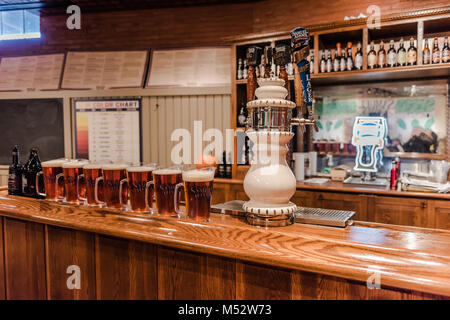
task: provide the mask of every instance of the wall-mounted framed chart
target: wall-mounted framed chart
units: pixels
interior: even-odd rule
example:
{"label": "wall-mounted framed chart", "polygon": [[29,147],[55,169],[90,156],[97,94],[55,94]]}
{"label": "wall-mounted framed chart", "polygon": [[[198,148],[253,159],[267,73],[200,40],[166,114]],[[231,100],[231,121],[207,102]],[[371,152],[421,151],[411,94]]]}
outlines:
{"label": "wall-mounted framed chart", "polygon": [[74,99],[75,157],[98,161],[129,162],[136,163],[142,161],[141,98],[123,98],[118,99]]}

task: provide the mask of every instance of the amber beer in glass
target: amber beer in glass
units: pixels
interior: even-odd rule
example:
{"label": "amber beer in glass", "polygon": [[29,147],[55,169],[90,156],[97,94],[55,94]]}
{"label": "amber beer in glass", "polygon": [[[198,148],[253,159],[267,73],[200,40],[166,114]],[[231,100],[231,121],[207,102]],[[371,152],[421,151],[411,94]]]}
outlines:
{"label": "amber beer in glass", "polygon": [[[87,162],[84,160],[71,160],[62,163],[63,173],[56,176],[56,184],[58,189],[60,184],[59,182],[62,177],[64,181],[64,186],[65,196],[60,196],[59,198],[64,200],[67,203],[79,203],[77,188],[77,183],[79,175],[83,174],[83,167]],[[86,193],[86,187],[84,183],[80,187],[80,196],[85,197]]]}
{"label": "amber beer in glass", "polygon": [[[121,203],[124,202],[126,203],[127,195],[127,188],[123,188],[121,193],[119,193],[121,179],[122,180],[126,178],[126,168],[129,166],[125,164],[111,164],[109,165],[104,165],[102,169],[103,176],[96,179],[95,186],[95,199],[98,204],[105,204],[107,208],[112,208],[119,209],[123,207]],[[99,184],[102,180],[103,182],[104,202],[100,200],[99,195]]]}
{"label": "amber beer in glass", "polygon": [[155,197],[156,206],[159,214],[164,215],[177,215],[174,207],[174,195],[175,187],[178,183],[182,182],[182,173],[181,168],[177,167],[172,168],[160,169],[153,171],[153,178]]}
{"label": "amber beer in glass", "polygon": [[[175,191],[175,195],[177,195],[179,188],[184,188],[184,192],[186,205],[186,213],[188,217],[197,221],[209,221],[213,187],[213,183],[215,168],[213,167],[208,167],[208,168],[185,170],[183,170],[182,176],[184,183],[177,184]],[[176,197],[174,197],[174,202],[175,208],[178,214],[181,214],[178,208],[178,202]]]}
{"label": "amber beer in glass", "polygon": [[[102,164],[98,163],[90,163],[83,166],[83,174],[78,177],[77,188],[78,196],[79,200],[84,201],[87,205],[92,206],[99,206],[95,199],[95,182],[97,178],[103,176],[102,169]],[[104,201],[103,183],[100,183],[98,193],[99,200],[102,202]],[[84,179],[86,186],[86,197],[84,197],[80,194],[81,188],[81,181]]]}
{"label": "amber beer in glass", "polygon": [[155,166],[148,165],[144,166],[135,166],[127,168],[127,180],[123,180],[122,183],[126,182],[128,186],[129,200],[129,206],[132,211],[141,212],[146,212],[151,211],[153,198],[153,180],[152,171],[155,170]]}
{"label": "amber beer in glass", "polygon": [[[64,195],[64,186],[61,184],[58,188],[56,182],[57,178],[56,177],[63,172],[62,165],[65,161],[63,160],[51,160],[41,163],[42,171],[36,175],[36,183],[37,193],[42,196],[45,196],[47,200],[56,201],[62,196]],[[44,176],[44,185],[45,193],[41,193],[39,189],[39,183],[38,183],[40,174]]]}

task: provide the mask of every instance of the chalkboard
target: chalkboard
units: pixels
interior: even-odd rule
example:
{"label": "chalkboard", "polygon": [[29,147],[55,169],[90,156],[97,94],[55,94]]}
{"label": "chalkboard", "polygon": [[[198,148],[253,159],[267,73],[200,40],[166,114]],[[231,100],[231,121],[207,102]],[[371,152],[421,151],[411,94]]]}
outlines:
{"label": "chalkboard", "polygon": [[31,147],[38,147],[41,161],[64,157],[63,105],[63,99],[18,99],[16,100],[0,100],[0,165],[10,164],[11,160],[11,150],[15,144],[19,144],[21,155],[21,162],[25,162],[28,158]]}

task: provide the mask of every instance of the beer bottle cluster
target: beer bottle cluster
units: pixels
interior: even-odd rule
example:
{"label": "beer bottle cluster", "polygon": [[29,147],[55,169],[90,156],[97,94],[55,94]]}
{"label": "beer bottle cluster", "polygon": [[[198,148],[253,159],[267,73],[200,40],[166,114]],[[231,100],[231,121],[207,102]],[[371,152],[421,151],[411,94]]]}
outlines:
{"label": "beer bottle cluster", "polygon": [[[450,63],[450,50],[447,35],[444,39],[436,37],[433,40],[432,50],[429,45],[431,39],[424,39],[423,60],[423,64],[429,64]],[[440,39],[443,40],[444,41],[440,41]]]}
{"label": "beer bottle cluster", "polygon": [[399,41],[397,45],[393,39],[389,41],[388,47],[386,47],[386,43],[382,40],[378,45],[378,52],[375,48],[375,42],[371,40],[370,46],[368,52],[368,57],[367,61],[368,65],[368,69],[383,68],[395,67],[402,66],[412,66],[417,64],[417,49],[415,45],[415,40],[412,36],[406,46],[404,39],[402,37]]}
{"label": "beer bottle cluster", "polygon": [[37,147],[30,150],[30,155],[28,161],[24,164],[20,164],[19,145],[14,145],[12,152],[12,163],[9,167],[8,186],[8,194],[25,196],[37,198],[43,198],[38,195],[36,183],[38,183],[41,187],[43,184],[43,178],[41,175],[38,181],[36,181],[36,175],[42,170]]}
{"label": "beer bottle cluster", "polygon": [[344,49],[339,41],[336,45],[336,49],[330,50],[326,49],[320,51],[320,55],[319,72],[322,73],[335,72],[339,72],[355,70],[362,70],[363,64],[363,60],[361,42],[357,43],[356,51],[354,52],[352,45],[352,42],[348,42]]}

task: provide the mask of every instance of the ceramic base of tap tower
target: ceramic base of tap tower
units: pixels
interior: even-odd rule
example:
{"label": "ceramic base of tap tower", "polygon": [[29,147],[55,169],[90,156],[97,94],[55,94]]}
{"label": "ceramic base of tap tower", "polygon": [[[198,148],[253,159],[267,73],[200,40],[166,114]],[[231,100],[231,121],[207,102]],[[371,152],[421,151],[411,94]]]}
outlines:
{"label": "ceramic base of tap tower", "polygon": [[294,203],[290,202],[287,204],[278,205],[274,204],[263,203],[250,200],[243,204],[243,208],[247,213],[246,218],[248,223],[252,225],[259,226],[269,227],[286,226],[290,225],[294,223],[294,213],[297,209],[297,207]]}

